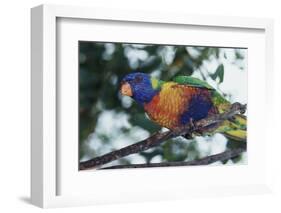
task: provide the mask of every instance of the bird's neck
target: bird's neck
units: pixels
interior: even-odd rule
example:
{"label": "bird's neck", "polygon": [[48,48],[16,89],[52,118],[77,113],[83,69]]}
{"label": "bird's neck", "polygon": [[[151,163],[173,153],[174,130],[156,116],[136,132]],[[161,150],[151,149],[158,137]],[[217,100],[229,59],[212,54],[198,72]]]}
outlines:
{"label": "bird's neck", "polygon": [[146,88],[142,89],[140,93],[136,93],[138,94],[134,96],[135,101],[141,105],[143,105],[150,102],[153,98],[154,96],[158,94],[159,91],[150,87],[151,88]]}
{"label": "bird's neck", "polygon": [[159,90],[157,91],[161,90],[162,84],[163,86],[164,81],[162,81],[152,77],[151,79],[151,83],[152,87],[154,90]]}
{"label": "bird's neck", "polygon": [[154,78],[150,78],[150,80],[148,84],[140,86],[141,87],[134,87],[134,94],[135,94],[133,98],[134,98],[136,102],[143,106],[148,103],[152,101],[152,100],[161,90],[161,88],[163,83],[164,82]]}

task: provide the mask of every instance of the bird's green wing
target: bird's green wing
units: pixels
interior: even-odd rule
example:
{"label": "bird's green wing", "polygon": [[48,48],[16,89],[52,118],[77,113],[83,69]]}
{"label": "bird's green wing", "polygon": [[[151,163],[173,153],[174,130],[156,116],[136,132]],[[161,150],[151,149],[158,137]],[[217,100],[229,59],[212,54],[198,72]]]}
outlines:
{"label": "bird's green wing", "polygon": [[212,102],[213,100],[214,105],[218,107],[219,112],[221,113],[226,110],[227,110],[230,105],[230,102],[225,99],[222,95],[206,82],[202,80],[193,77],[187,76],[178,76],[174,78],[173,81],[179,84],[194,87],[211,90],[210,91],[211,93]]}
{"label": "bird's green wing", "polygon": [[179,84],[195,87],[203,88],[211,90],[216,90],[206,82],[197,78],[192,77],[188,76],[178,76],[174,78],[173,81]]}

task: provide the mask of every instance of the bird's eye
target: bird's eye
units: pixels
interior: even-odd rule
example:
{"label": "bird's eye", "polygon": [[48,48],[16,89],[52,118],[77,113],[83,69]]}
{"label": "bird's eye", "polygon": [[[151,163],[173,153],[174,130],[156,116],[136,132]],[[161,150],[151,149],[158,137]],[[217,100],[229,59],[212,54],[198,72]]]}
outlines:
{"label": "bird's eye", "polygon": [[143,76],[137,75],[134,80],[135,83],[139,83],[142,82],[143,78],[141,77]]}

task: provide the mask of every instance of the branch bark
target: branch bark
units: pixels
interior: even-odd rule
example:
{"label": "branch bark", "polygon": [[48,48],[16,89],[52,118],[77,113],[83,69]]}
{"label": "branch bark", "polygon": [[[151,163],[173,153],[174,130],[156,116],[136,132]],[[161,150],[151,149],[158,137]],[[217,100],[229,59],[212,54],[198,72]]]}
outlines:
{"label": "branch bark", "polygon": [[246,110],[246,106],[239,103],[235,103],[231,106],[230,110],[224,113],[220,114],[213,115],[206,118],[177,129],[173,131],[159,132],[154,134],[148,138],[139,142],[109,153],[89,160],[88,161],[80,162],[79,167],[80,170],[83,170],[97,168],[105,164],[126,156],[143,151],[148,149],[159,145],[163,142],[169,139],[179,136],[188,134],[190,135],[194,132],[198,131],[202,131],[202,129],[209,126],[209,125],[219,123],[227,119],[231,119],[236,114],[242,113]]}
{"label": "branch bark", "polygon": [[221,153],[209,156],[199,159],[190,161],[180,162],[164,162],[160,163],[140,164],[119,165],[102,168],[100,169],[115,169],[134,168],[150,168],[157,167],[186,166],[191,166],[206,165],[219,161],[224,161],[238,156],[245,151],[246,151],[246,148],[236,148],[238,149],[228,150],[226,151]]}

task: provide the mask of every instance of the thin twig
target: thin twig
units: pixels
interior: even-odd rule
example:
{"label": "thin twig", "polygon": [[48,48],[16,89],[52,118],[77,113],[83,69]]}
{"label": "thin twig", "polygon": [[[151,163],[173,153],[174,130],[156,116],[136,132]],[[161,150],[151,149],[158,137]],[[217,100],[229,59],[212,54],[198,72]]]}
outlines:
{"label": "thin twig", "polygon": [[136,143],[120,149],[98,157],[88,160],[89,161],[80,162],[79,167],[80,170],[90,169],[99,167],[105,164],[121,158],[132,154],[141,152],[153,147],[157,146],[163,142],[169,139],[179,136],[189,134],[191,135],[193,132],[200,131],[206,127],[210,126],[212,124],[216,124],[231,118],[235,115],[240,113],[246,110],[246,106],[239,103],[233,103],[229,111],[221,114],[216,114],[208,117],[204,119],[198,121],[194,123],[191,123],[183,127],[175,129],[174,131],[158,132],[146,139]]}
{"label": "thin twig", "polygon": [[246,150],[245,148],[236,148],[238,149],[228,150],[226,151],[221,153],[209,156],[199,159],[190,161],[172,162],[153,163],[143,164],[135,164],[123,165],[119,165],[101,168],[99,169],[115,169],[134,168],[146,168],[161,167],[165,167],[184,166],[191,166],[206,165],[219,161],[224,161],[238,156]]}

